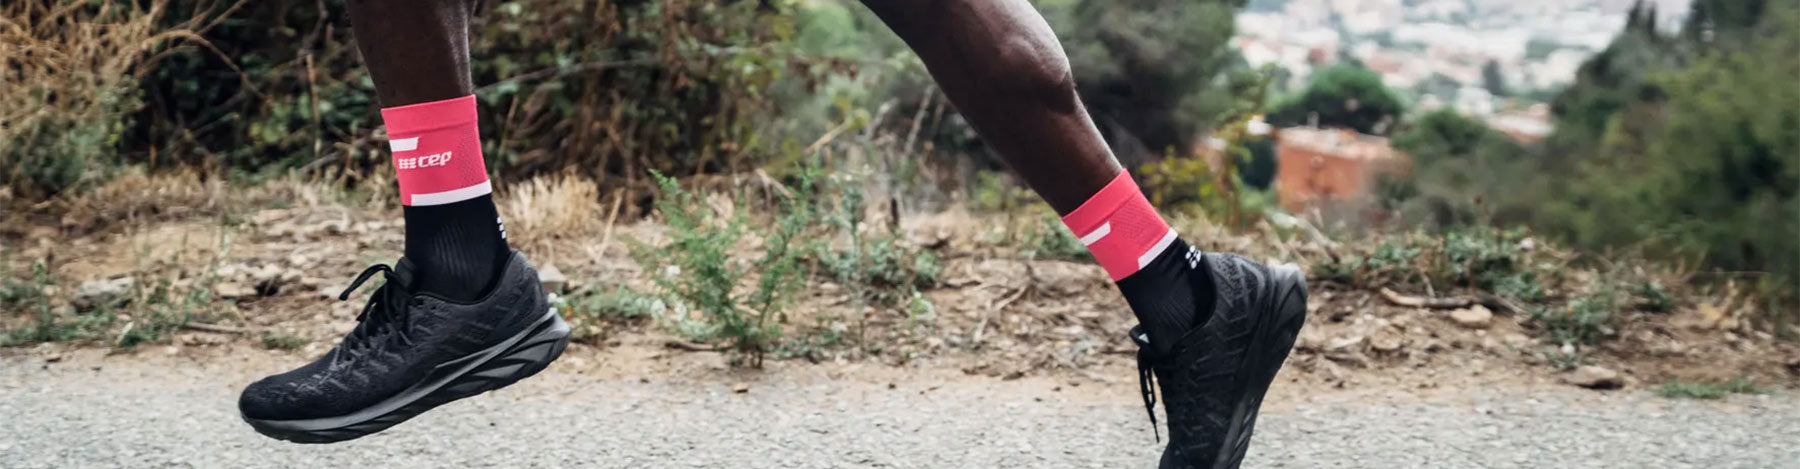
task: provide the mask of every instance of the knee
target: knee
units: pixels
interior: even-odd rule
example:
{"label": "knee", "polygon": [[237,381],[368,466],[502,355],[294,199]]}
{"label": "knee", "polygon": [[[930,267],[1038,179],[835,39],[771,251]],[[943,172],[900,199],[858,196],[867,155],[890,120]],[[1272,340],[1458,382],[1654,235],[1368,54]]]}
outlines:
{"label": "knee", "polygon": [[964,89],[980,94],[980,99],[1020,99],[1045,102],[1055,107],[1075,107],[1074,81],[1069,62],[1054,33],[1033,8],[1025,1],[963,0],[862,0],[865,4],[909,44],[925,62],[946,89]]}
{"label": "knee", "polygon": [[988,66],[982,67],[985,80],[992,82],[995,87],[1013,92],[1024,98],[1074,101],[1075,97],[1075,82],[1069,61],[1054,37],[1034,38],[1029,35],[1007,35],[990,45],[985,57],[973,57],[973,61],[986,62]]}

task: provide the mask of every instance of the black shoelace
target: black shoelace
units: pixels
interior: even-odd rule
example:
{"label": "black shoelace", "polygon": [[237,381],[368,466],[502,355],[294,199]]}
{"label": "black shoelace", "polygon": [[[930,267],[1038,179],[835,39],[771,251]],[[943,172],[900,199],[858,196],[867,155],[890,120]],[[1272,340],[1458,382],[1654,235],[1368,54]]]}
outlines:
{"label": "black shoelace", "polygon": [[1153,366],[1156,360],[1152,357],[1147,335],[1138,328],[1134,328],[1130,333],[1132,339],[1139,347],[1137,356],[1140,390],[1153,430],[1156,440],[1160,443],[1160,430],[1154,410],[1157,401],[1155,393],[1155,378],[1153,370]]}
{"label": "black shoelace", "polygon": [[1155,379],[1151,365],[1146,356],[1147,350],[1140,349],[1138,359],[1139,381],[1140,389],[1156,440],[1160,443],[1160,430],[1154,410],[1156,400],[1154,384]]}
{"label": "black shoelace", "polygon": [[362,271],[352,283],[339,296],[340,301],[347,301],[352,293],[377,273],[382,273],[385,280],[384,284],[376,290],[357,317],[359,324],[344,341],[345,347],[358,351],[366,349],[373,339],[384,336],[392,330],[403,342],[408,341],[404,327],[393,327],[404,318],[407,308],[402,298],[404,294],[398,286],[395,273],[390,266],[383,264],[375,264]]}

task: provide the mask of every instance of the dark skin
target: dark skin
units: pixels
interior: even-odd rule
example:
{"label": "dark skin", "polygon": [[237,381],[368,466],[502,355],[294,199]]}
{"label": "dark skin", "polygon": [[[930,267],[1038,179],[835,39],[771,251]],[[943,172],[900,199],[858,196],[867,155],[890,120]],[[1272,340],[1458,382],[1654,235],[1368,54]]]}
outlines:
{"label": "dark skin", "polygon": [[378,99],[383,107],[394,107],[456,98],[473,94],[470,66],[468,30],[469,19],[473,15],[474,0],[353,0],[348,6],[359,49],[375,85]]}
{"label": "dark skin", "polygon": [[[1077,97],[1067,58],[1046,21],[1024,0],[862,0],[917,53],[948,98],[977,131],[1030,186],[1058,212],[1066,215],[1112,180],[1122,170]],[[354,0],[349,6],[359,45],[384,108],[454,98],[473,94],[469,72],[468,26],[474,5],[473,0]]]}

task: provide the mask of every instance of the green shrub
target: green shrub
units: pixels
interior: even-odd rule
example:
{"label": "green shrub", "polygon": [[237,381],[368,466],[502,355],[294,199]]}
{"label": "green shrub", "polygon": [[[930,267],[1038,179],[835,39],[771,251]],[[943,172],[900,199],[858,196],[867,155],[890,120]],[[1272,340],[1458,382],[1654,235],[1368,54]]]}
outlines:
{"label": "green shrub", "polygon": [[310,343],[310,340],[294,335],[269,332],[264,332],[261,337],[261,344],[265,349],[274,350],[296,350]]}
{"label": "green shrub", "polygon": [[1053,215],[1044,215],[1026,228],[1020,242],[1022,249],[1021,255],[1029,259],[1037,259],[1075,261],[1091,260],[1091,256],[1085,245],[1078,239],[1073,236],[1059,218]]}
{"label": "green shrub", "polygon": [[1637,282],[1631,291],[1637,302],[1636,306],[1639,310],[1656,313],[1668,313],[1674,310],[1676,301],[1673,295],[1657,281],[1651,280]]}
{"label": "green shrub", "polygon": [[1681,398],[1713,400],[1722,398],[1730,394],[1741,394],[1758,395],[1769,394],[1769,390],[1757,386],[1747,378],[1738,378],[1727,382],[1721,383],[1672,380],[1656,388],[1656,394],[1665,398]]}
{"label": "green shrub", "polygon": [[1614,331],[1615,312],[1618,307],[1617,294],[1609,288],[1602,287],[1598,291],[1574,298],[1561,307],[1542,306],[1531,309],[1532,324],[1558,344],[1581,347],[1594,345]]}
{"label": "green shrub", "polygon": [[813,257],[823,272],[850,290],[859,302],[866,305],[893,306],[906,299],[916,290],[936,286],[941,267],[935,254],[909,246],[896,233],[864,234],[863,213],[864,192],[856,182],[832,184],[837,193],[837,209],[827,214],[826,227],[835,231],[835,240],[827,239],[812,246]]}
{"label": "green shrub", "polygon": [[57,342],[88,339],[101,332],[112,319],[109,314],[68,314],[67,308],[54,308],[51,297],[44,292],[61,284],[61,279],[52,274],[47,263],[41,259],[32,263],[28,276],[22,280],[10,277],[0,282],[0,310],[16,310],[31,315],[26,323],[4,330],[0,330],[0,347],[20,346],[46,342]]}
{"label": "green shrub", "polygon": [[1409,235],[1383,237],[1370,248],[1361,249],[1322,265],[1319,271],[1324,278],[1360,285],[1415,288],[1427,283],[1439,292],[1460,288],[1482,292],[1516,300],[1538,302],[1546,299],[1545,281],[1535,265],[1532,252],[1522,247],[1526,238],[1524,232],[1474,228],[1447,232],[1439,236]]}
{"label": "green shrub", "polygon": [[652,317],[662,313],[665,309],[663,302],[652,295],[647,295],[621,285],[612,290],[590,295],[586,299],[574,302],[576,314],[596,318],[634,319]]}
{"label": "green shrub", "polygon": [[[741,209],[729,215],[720,214],[703,203],[704,198],[680,188],[676,180],[654,172],[661,192],[655,204],[667,227],[669,242],[656,248],[632,241],[632,255],[671,301],[678,303],[672,318],[678,333],[700,342],[724,338],[735,353],[734,362],[761,368],[764,355],[778,343],[782,333],[780,324],[787,319],[784,311],[804,277],[799,258],[804,250],[794,248],[794,239],[810,224],[811,209],[806,200],[782,194],[774,225],[761,231],[748,227],[747,215]],[[764,252],[760,258],[746,264],[731,257],[746,235],[754,232],[763,238]],[[811,192],[810,176],[803,176],[800,194]],[[688,307],[701,312],[701,319],[688,317]]]}

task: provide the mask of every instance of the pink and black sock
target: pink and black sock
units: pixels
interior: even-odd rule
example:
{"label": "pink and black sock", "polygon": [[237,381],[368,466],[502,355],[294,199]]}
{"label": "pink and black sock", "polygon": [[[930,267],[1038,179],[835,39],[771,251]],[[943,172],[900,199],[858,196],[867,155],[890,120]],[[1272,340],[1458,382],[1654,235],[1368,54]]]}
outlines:
{"label": "pink and black sock", "polygon": [[413,288],[457,300],[473,300],[486,294],[509,255],[503,227],[491,196],[492,190],[480,147],[475,97],[471,96],[382,109],[397,174],[406,228],[404,256],[414,267]]}
{"label": "pink and black sock", "polygon": [[1128,173],[1122,171],[1114,180],[1062,219],[1108,273],[1148,332],[1152,346],[1165,353],[1185,333],[1210,317],[1214,304],[1214,290],[1200,252],[1181,240],[1150,204]]}

